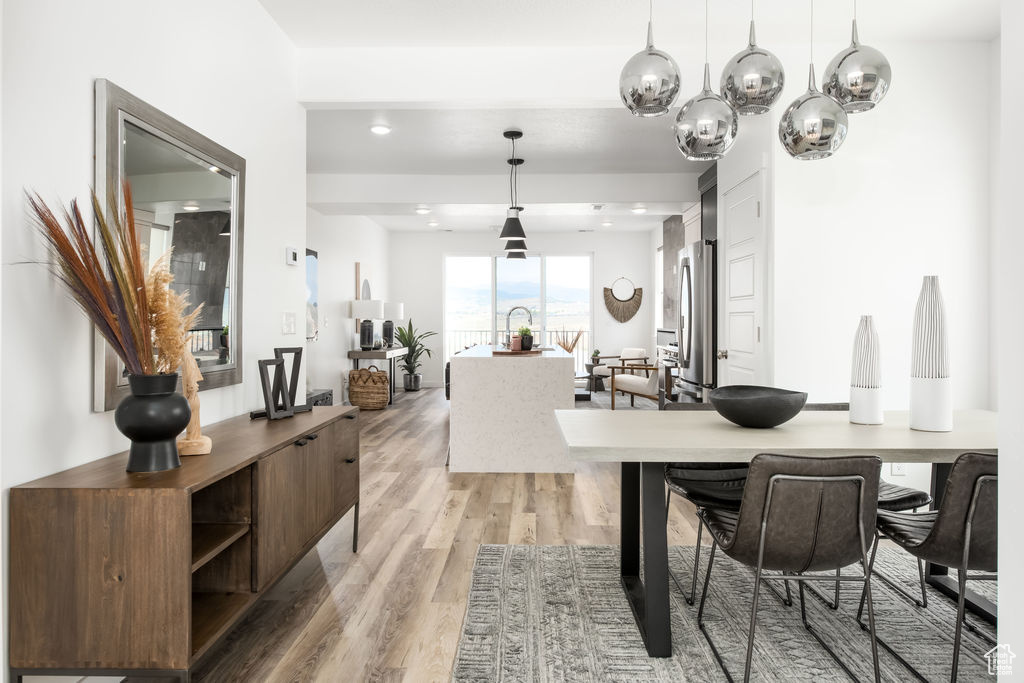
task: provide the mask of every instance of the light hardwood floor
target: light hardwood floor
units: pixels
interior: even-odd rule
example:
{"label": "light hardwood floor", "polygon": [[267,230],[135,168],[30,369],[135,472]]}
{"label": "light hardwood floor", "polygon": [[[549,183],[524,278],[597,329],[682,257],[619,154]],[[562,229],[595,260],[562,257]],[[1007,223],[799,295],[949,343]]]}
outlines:
{"label": "light hardwood floor", "polygon": [[[575,474],[452,474],[445,467],[448,432],[448,403],[439,389],[397,395],[394,405],[383,411],[361,413],[361,513],[359,553],[351,553],[352,514],[347,515],[253,610],[247,619],[209,656],[194,681],[448,681],[461,629],[473,561],[479,544],[618,544],[618,467],[613,465],[580,465]],[[691,507],[675,501],[669,519],[669,544],[693,544],[697,530]]]}

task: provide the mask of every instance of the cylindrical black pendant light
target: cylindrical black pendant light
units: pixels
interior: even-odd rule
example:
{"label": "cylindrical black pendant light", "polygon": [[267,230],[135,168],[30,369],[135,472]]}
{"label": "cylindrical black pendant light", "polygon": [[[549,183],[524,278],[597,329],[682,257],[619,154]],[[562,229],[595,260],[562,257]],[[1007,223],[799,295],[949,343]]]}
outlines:
{"label": "cylindrical black pendant light", "polygon": [[518,172],[518,167],[524,163],[523,159],[516,157],[515,152],[515,142],[523,136],[523,132],[515,128],[504,131],[503,136],[512,142],[512,156],[506,161],[510,166],[510,206],[507,213],[507,217],[498,239],[511,240],[524,240],[526,236],[519,217],[519,213],[524,209],[517,204],[518,194],[517,180]]}
{"label": "cylindrical black pendant light", "polygon": [[504,248],[505,252],[523,252],[527,251],[525,240],[517,239],[519,240],[509,240],[506,244]]}
{"label": "cylindrical black pendant light", "polygon": [[525,252],[517,251],[510,251],[506,252],[506,259],[527,259]]}

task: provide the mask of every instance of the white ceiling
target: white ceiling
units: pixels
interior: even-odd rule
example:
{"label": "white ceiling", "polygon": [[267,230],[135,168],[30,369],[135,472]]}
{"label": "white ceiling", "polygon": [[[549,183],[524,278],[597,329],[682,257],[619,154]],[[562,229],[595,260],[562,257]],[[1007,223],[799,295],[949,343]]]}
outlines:
{"label": "white ceiling", "polygon": [[[390,230],[407,231],[468,231],[472,232],[499,231],[506,217],[506,206],[499,204],[432,204],[430,215],[418,215],[407,205],[388,203],[325,203],[311,203],[312,208],[325,215],[363,215]],[[668,216],[681,214],[688,204],[676,203],[646,203],[647,213],[638,215],[631,212],[632,204],[602,204],[598,210],[589,204],[574,203],[570,204],[528,204],[521,217],[526,232],[566,232],[579,230],[601,232],[636,232],[649,231],[661,225]]]}
{"label": "white ceiling", "polygon": [[[376,0],[261,0],[262,4],[298,47],[361,47],[416,46],[428,47],[497,46],[602,46],[639,45],[645,34],[648,3],[639,0]],[[1000,0],[859,0],[858,12],[862,33],[870,32],[872,39],[935,40],[991,39],[998,34]],[[767,42],[806,40],[809,0],[759,0],[755,8],[759,32]],[[704,7],[699,1],[669,2],[655,2],[656,37],[666,44],[703,39]],[[749,0],[715,0],[711,5],[710,27],[711,41],[734,37],[738,29],[742,34],[750,14]],[[852,1],[819,0],[815,5],[815,29],[824,40],[847,38]]]}
{"label": "white ceiling", "polygon": [[[309,110],[307,118],[307,170],[312,173],[497,174],[508,173],[509,142],[501,135],[504,129],[518,127],[525,133],[517,143],[516,154],[527,162],[520,169],[520,175],[559,173],[657,173],[702,172],[709,164],[686,161],[676,148],[672,129],[673,117],[642,119],[631,116],[624,107],[601,109],[381,109]],[[394,129],[388,136],[370,134],[370,125],[384,122]]]}

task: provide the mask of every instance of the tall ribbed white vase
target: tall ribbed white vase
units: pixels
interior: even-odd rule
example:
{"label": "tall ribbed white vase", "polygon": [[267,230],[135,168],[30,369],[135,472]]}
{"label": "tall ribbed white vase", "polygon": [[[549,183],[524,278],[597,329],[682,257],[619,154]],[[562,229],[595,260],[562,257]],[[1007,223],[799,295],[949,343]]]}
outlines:
{"label": "tall ribbed white vase", "polygon": [[882,406],[880,350],[879,338],[871,315],[862,315],[854,340],[851,379],[850,404],[849,416],[852,423],[869,425],[882,424],[884,420]]}
{"label": "tall ribbed white vase", "polygon": [[910,426],[914,430],[945,432],[953,429],[952,408],[953,398],[950,372],[945,308],[937,276],[925,276],[916,308],[913,329],[911,377]]}

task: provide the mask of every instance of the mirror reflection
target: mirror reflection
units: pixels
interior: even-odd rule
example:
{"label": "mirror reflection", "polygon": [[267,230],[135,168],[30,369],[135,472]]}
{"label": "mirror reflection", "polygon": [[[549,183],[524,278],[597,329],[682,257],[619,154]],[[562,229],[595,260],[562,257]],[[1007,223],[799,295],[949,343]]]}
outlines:
{"label": "mirror reflection", "polygon": [[231,323],[231,275],[234,269],[231,237],[233,178],[229,172],[182,149],[135,124],[125,120],[123,131],[123,173],[131,185],[134,202],[136,227],[150,265],[171,249],[170,267],[174,277],[172,288],[178,292],[187,291],[191,308],[203,303],[203,309],[192,331],[191,350],[201,369],[233,363],[230,329]]}

